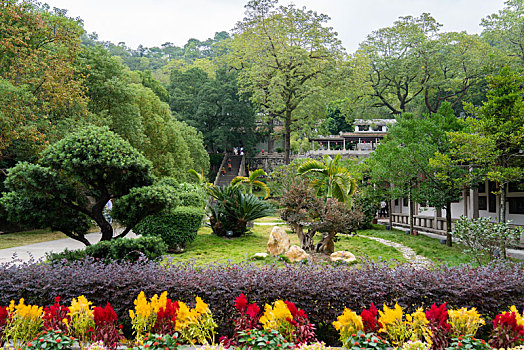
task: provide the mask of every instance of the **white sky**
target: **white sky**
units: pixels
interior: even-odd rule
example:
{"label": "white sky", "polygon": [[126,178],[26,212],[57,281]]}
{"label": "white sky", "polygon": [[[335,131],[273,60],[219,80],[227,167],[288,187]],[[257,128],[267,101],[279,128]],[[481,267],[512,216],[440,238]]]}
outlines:
{"label": "white sky", "polygon": [[[69,10],[68,14],[72,17],[81,17],[84,21],[84,27],[89,32],[96,32],[101,40],[108,40],[114,43],[123,41],[129,46],[135,48],[140,44],[148,47],[161,45],[166,42],[171,42],[178,46],[183,46],[191,37],[204,41],[219,31],[230,31],[244,15],[244,6],[248,0],[41,0],[51,6]],[[283,4],[293,3],[300,7],[305,6],[309,9],[329,15],[331,19],[329,25],[334,27],[348,52],[353,52],[369,33],[379,28],[390,26],[400,16],[412,15],[417,16],[424,12],[429,12],[439,23],[444,24],[443,31],[460,31],[465,30],[469,33],[479,33],[482,29],[479,25],[482,18],[503,8],[504,0],[293,0],[279,0]]]}

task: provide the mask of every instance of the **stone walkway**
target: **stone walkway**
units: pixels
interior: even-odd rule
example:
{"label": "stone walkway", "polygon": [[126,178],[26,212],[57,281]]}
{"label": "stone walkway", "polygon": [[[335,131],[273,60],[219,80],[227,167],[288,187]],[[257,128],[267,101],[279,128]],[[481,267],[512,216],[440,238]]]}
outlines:
{"label": "stone walkway", "polygon": [[424,267],[430,265],[431,261],[427,258],[423,256],[416,254],[414,250],[401,244],[384,239],[381,238],[362,235],[357,236],[362,237],[374,240],[378,242],[387,246],[390,246],[398,250],[402,253],[404,258],[414,265]]}

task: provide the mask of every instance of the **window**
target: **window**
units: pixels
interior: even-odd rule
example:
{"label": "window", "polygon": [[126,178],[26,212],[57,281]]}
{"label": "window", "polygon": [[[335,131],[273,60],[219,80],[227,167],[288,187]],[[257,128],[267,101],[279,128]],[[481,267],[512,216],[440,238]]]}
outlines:
{"label": "window", "polygon": [[524,192],[524,182],[510,182],[508,186],[508,192]]}
{"label": "window", "polygon": [[486,191],[486,189],[485,182],[480,182],[478,185],[478,192],[481,193],[485,193]]}
{"label": "window", "polygon": [[488,191],[489,189],[488,198],[488,209],[490,213],[495,213],[496,211],[496,195],[492,193],[497,191],[497,187],[495,182],[489,181],[488,184]]}
{"label": "window", "polygon": [[399,199],[395,199],[394,204],[396,206],[400,205],[399,204]]}
{"label": "window", "polygon": [[478,206],[479,210],[487,210],[487,197],[485,196],[479,196],[478,199]]}
{"label": "window", "polygon": [[403,206],[408,207],[409,203],[408,205],[408,200],[409,199],[405,198],[403,200]]}
{"label": "window", "polygon": [[512,214],[524,214],[524,197],[510,197],[509,200],[509,213]]}

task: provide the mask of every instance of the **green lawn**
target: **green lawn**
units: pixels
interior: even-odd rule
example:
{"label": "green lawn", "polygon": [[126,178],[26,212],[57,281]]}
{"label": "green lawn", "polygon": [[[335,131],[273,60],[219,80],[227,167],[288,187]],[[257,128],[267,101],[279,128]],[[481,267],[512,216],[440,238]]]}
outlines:
{"label": "green lawn", "polygon": [[67,237],[63,233],[59,232],[51,232],[48,230],[32,230],[32,231],[9,233],[0,235],[0,249],[10,248],[24,245],[43,242],[65,238]]}
{"label": "green lawn", "polygon": [[404,231],[396,230],[386,231],[382,225],[374,225],[374,229],[370,230],[364,230],[358,233],[364,235],[377,237],[396,242],[413,249],[418,254],[426,257],[437,263],[444,262],[454,265],[465,263],[474,262],[474,259],[470,255],[462,253],[462,245],[454,243],[452,247],[448,247],[440,243],[438,239],[431,238],[423,235],[414,236],[406,235]]}
{"label": "green lawn", "polygon": [[[183,262],[194,259],[199,264],[207,264],[215,262],[225,262],[230,261],[236,263],[252,260],[253,254],[267,251],[267,243],[272,226],[255,225],[253,233],[239,238],[230,239],[219,237],[212,235],[210,228],[201,228],[195,241],[189,245],[184,253],[172,255],[170,258],[174,262]],[[374,260],[379,258],[387,260],[394,259],[401,261],[405,261],[401,253],[395,249],[365,238],[359,237],[341,237],[335,244],[335,250],[346,250],[350,251],[358,258],[368,257]],[[256,264],[279,262],[280,260],[276,258],[267,258],[263,261],[255,260]],[[288,231],[291,242],[293,244],[299,245],[297,236]]]}

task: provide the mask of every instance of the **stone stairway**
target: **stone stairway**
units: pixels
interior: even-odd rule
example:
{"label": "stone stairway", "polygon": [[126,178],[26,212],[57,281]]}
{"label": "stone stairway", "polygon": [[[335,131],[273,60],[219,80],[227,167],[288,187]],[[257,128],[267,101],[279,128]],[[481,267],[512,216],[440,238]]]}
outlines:
{"label": "stone stairway", "polygon": [[229,185],[234,178],[239,175],[239,170],[242,159],[242,155],[231,155],[227,157],[229,158],[227,159],[231,159],[231,164],[232,166],[230,172],[228,169],[228,162],[225,163],[226,174],[225,175],[221,175],[221,170],[220,168],[218,181],[216,184],[217,186],[222,187]]}

